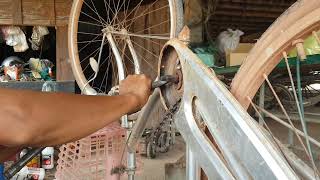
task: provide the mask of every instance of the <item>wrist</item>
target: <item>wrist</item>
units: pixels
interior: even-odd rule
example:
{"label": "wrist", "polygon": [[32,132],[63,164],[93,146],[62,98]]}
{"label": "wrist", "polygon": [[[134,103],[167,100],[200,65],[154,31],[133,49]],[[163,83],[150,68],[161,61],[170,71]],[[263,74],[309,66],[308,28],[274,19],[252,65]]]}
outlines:
{"label": "wrist", "polygon": [[125,101],[125,102],[128,106],[128,110],[129,114],[132,113],[136,112],[140,107],[139,100],[139,98],[137,97],[138,96],[132,93],[127,93],[129,94],[121,95],[124,97]]}

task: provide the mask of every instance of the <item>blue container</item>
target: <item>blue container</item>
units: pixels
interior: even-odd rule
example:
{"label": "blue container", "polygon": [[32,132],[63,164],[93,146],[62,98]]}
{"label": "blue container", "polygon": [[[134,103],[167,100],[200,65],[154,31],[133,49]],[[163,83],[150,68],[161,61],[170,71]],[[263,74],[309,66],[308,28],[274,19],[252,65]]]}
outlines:
{"label": "blue container", "polygon": [[0,164],[0,180],[5,180],[3,175],[4,171],[4,165],[2,164]]}

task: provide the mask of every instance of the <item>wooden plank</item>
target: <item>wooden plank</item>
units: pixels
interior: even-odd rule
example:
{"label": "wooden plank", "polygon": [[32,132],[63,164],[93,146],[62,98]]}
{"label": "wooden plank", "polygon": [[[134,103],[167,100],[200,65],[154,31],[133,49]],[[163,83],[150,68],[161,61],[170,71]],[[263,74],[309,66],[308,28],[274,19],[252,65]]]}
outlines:
{"label": "wooden plank", "polygon": [[13,6],[12,4],[13,22],[14,24],[19,25],[23,24],[22,9],[22,4],[21,0],[12,0]]}
{"label": "wooden plank", "polygon": [[0,20],[0,24],[4,25],[11,24],[12,24],[12,17],[13,13],[12,13],[15,8],[13,5],[12,0],[0,0],[0,15],[1,13]]}
{"label": "wooden plank", "polygon": [[58,26],[56,29],[56,65],[57,73],[56,71],[57,81],[75,80],[74,79],[74,78],[69,60],[68,51],[68,37],[67,39],[68,33],[68,27],[66,26]]}
{"label": "wooden plank", "polygon": [[55,7],[54,0],[49,0],[51,1],[45,0],[22,0],[22,4],[23,20],[25,25],[38,25],[55,26]]}
{"label": "wooden plank", "polygon": [[197,0],[185,0],[184,3],[185,3],[184,12],[184,20],[186,24],[190,30],[190,41],[194,43],[201,43],[203,40],[203,24],[201,23],[203,19],[203,14],[201,4],[201,2]]}
{"label": "wooden plank", "polygon": [[19,25],[35,25],[56,26],[64,26],[68,24],[70,11],[71,9],[73,0],[0,0],[0,25],[10,25],[14,24]]}
{"label": "wooden plank", "polygon": [[73,0],[55,0],[56,12],[56,25],[59,26],[63,26],[67,25],[69,21],[69,17],[72,5]]}

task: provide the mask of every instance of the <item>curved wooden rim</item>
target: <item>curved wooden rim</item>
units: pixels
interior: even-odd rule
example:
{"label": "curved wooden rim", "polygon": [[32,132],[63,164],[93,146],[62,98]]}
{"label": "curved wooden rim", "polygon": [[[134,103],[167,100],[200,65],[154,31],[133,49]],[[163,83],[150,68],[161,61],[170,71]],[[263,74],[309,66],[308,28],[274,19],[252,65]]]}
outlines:
{"label": "curved wooden rim", "polygon": [[240,68],[232,82],[231,87],[231,92],[242,105],[243,107],[247,109],[250,103],[246,97],[253,98],[264,81],[263,74],[269,75],[276,66],[282,60],[282,52],[289,50],[293,47],[291,43],[295,40],[307,37],[315,29],[319,30],[320,26],[320,0],[302,0],[297,2],[291,7],[269,28],[255,45],[253,49],[250,52],[247,58]]}

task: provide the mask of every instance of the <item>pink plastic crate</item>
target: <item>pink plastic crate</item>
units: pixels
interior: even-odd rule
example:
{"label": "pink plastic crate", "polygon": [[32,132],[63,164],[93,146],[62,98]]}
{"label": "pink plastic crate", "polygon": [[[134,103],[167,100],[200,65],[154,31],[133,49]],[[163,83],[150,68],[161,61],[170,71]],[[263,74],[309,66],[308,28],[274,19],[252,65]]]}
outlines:
{"label": "pink plastic crate", "polygon": [[124,156],[122,163],[120,162],[124,147],[125,147],[126,135],[126,129],[121,128],[119,124],[113,124],[89,136],[78,141],[73,143],[69,143],[61,146],[60,151],[56,175],[57,180],[119,180],[119,175],[111,175],[111,169],[119,165],[126,163],[126,152]]}

